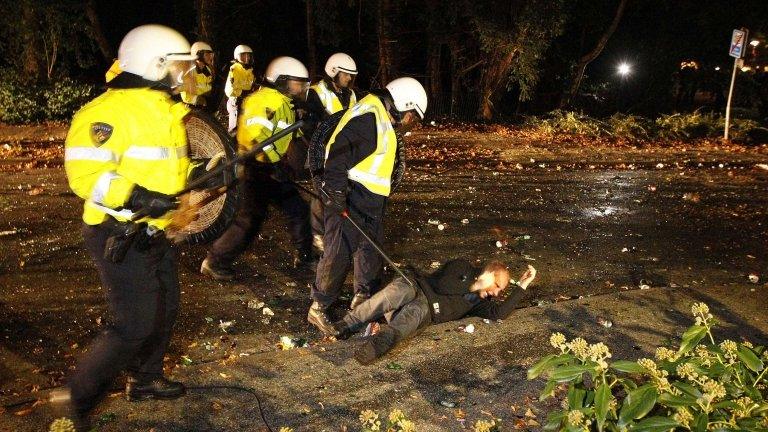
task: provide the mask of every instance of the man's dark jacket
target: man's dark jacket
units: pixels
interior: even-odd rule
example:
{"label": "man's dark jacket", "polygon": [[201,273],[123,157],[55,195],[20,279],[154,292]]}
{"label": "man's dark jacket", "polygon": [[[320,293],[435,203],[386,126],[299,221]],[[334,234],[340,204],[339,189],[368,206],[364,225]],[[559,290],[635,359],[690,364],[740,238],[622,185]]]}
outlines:
{"label": "man's dark jacket", "polygon": [[476,316],[493,320],[504,319],[509,316],[525,291],[517,287],[512,288],[503,302],[495,301],[491,298],[481,299],[478,294],[470,292],[470,288],[483,270],[462,259],[456,259],[447,262],[433,273],[428,275],[415,272],[417,284],[428,300],[433,323],[437,324],[460,319],[466,316]]}

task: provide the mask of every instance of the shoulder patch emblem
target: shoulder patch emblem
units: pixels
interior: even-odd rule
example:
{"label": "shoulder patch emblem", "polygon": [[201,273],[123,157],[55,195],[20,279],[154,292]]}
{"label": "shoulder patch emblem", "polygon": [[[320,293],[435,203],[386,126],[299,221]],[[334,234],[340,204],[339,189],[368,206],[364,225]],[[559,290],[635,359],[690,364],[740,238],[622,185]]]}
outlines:
{"label": "shoulder patch emblem", "polygon": [[99,146],[103,144],[111,137],[113,130],[113,126],[102,122],[96,122],[91,124],[90,131],[90,135],[92,139],[93,143]]}

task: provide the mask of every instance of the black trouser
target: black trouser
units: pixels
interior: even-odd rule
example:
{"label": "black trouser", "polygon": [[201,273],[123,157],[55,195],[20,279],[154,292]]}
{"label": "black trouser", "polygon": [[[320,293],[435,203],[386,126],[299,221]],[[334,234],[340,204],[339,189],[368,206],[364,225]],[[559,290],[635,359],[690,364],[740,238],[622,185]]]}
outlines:
{"label": "black trouser", "polygon": [[287,179],[270,164],[252,162],[245,165],[245,176],[240,187],[240,204],[234,220],[228,229],[214,242],[209,251],[208,258],[214,266],[230,266],[238,256],[246,250],[259,232],[263,223],[267,216],[269,203],[278,206],[286,218],[290,236],[295,247],[300,254],[311,254],[311,233],[309,225],[309,212],[308,205],[300,195],[296,186]]}
{"label": "black trouser", "polygon": [[83,230],[85,245],[95,264],[108,301],[110,319],[104,330],[91,345],[68,382],[74,402],[80,409],[89,410],[95,405],[119,373],[125,370],[138,379],[149,379],[163,375],[163,359],[167,350],[178,311],[180,294],[176,263],[176,250],[164,236],[153,240],[148,250],[139,252],[132,246],[121,263],[114,263],[103,258],[105,244],[112,231],[102,225],[92,226],[86,225]]}
{"label": "black trouser", "polygon": [[[324,216],[324,225],[325,231],[323,236],[324,252],[318,264],[316,278],[312,288],[312,299],[327,307],[337,300],[348,272],[351,261],[354,261],[354,294],[360,294],[371,295],[379,289],[383,262],[382,258],[371,244],[343,217],[338,213],[325,209]],[[363,214],[350,210],[351,215],[360,226],[373,238],[381,244],[383,237],[383,215],[384,211],[383,207],[377,211],[371,212],[377,216]],[[358,208],[350,201],[350,209]]]}
{"label": "black trouser", "polygon": [[399,335],[398,341],[414,335],[417,331],[430,323],[431,319],[427,298],[420,290],[412,286],[402,278],[396,278],[369,299],[357,306],[354,310],[347,313],[343,320],[350,329],[357,332],[367,324],[384,316],[391,327],[397,330]]}

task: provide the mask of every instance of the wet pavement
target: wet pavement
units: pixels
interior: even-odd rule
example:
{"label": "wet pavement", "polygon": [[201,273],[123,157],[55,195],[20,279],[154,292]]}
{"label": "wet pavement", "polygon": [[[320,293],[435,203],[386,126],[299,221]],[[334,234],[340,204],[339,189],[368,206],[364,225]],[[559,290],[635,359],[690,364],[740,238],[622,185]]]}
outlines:
{"label": "wet pavement", "polygon": [[[454,411],[438,407],[442,399],[451,399],[477,419],[486,411],[515,422],[515,410],[537,386],[524,380],[524,367],[544,350],[549,332],[562,326],[611,340],[632,357],[640,341],[655,343],[683,330],[685,309],[702,294],[731,311],[749,337],[761,338],[767,324],[744,317],[763,306],[768,275],[768,171],[755,166],[768,160],[765,149],[731,152],[716,148],[694,153],[677,149],[601,150],[502,147],[491,138],[462,149],[467,160],[445,159],[415,150],[406,180],[390,202],[385,245],[395,261],[425,269],[453,257],[504,260],[516,274],[532,263],[540,273],[520,307],[541,306],[518,312],[525,325],[517,326],[515,316],[495,329],[493,323],[476,337],[456,333],[453,323],[430,329],[396,353],[371,367],[361,368],[348,358],[355,342],[325,342],[305,323],[310,276],[291,269],[290,250],[278,211],[273,213],[262,234],[237,268],[242,277],[233,284],[216,284],[196,274],[204,249],[183,249],[180,267],[184,303],[167,361],[168,371],[199,383],[236,383],[265,389],[273,425],[286,424],[301,430],[333,430],[331,416],[352,426],[360,409],[410,406],[406,413],[422,420],[426,430],[458,430]],[[0,396],[5,405],[45,395],[45,390],[57,385],[106,318],[98,280],[81,244],[79,215],[81,203],[68,189],[61,168],[4,171],[0,187]],[[100,412],[113,413],[102,430],[229,430],[261,427],[258,412],[248,393],[218,390],[212,394],[195,392],[178,404],[151,403],[151,411],[110,398]],[[13,405],[1,419],[17,430],[41,430],[46,420],[44,405],[27,414],[28,405]],[[276,343],[283,334],[310,341],[310,348],[281,352]],[[623,320],[661,320],[643,340]],[[471,165],[471,148],[492,149],[492,156]],[[416,148],[440,152],[441,145],[421,136]],[[612,331],[596,322],[606,316],[618,325]],[[760,277],[758,284],[748,282],[750,273]],[[671,320],[665,304],[678,311]],[[275,315],[255,306],[263,302]],[[461,149],[467,140],[449,144]],[[393,361],[403,369],[386,368]],[[498,399],[504,406],[487,405]]]}

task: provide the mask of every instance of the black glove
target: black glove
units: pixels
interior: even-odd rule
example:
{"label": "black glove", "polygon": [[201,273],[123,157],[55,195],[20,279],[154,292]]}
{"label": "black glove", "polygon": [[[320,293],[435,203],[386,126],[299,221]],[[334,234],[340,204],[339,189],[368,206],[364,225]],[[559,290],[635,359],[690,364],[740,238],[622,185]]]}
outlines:
{"label": "black glove", "polygon": [[127,207],[134,212],[141,211],[150,217],[157,218],[178,207],[180,202],[175,198],[158,192],[150,191],[138,185],[135,185],[127,203]]}
{"label": "black glove", "polygon": [[336,213],[341,214],[346,212],[346,193],[341,191],[329,191],[325,189],[322,189],[323,205],[328,209]]}

